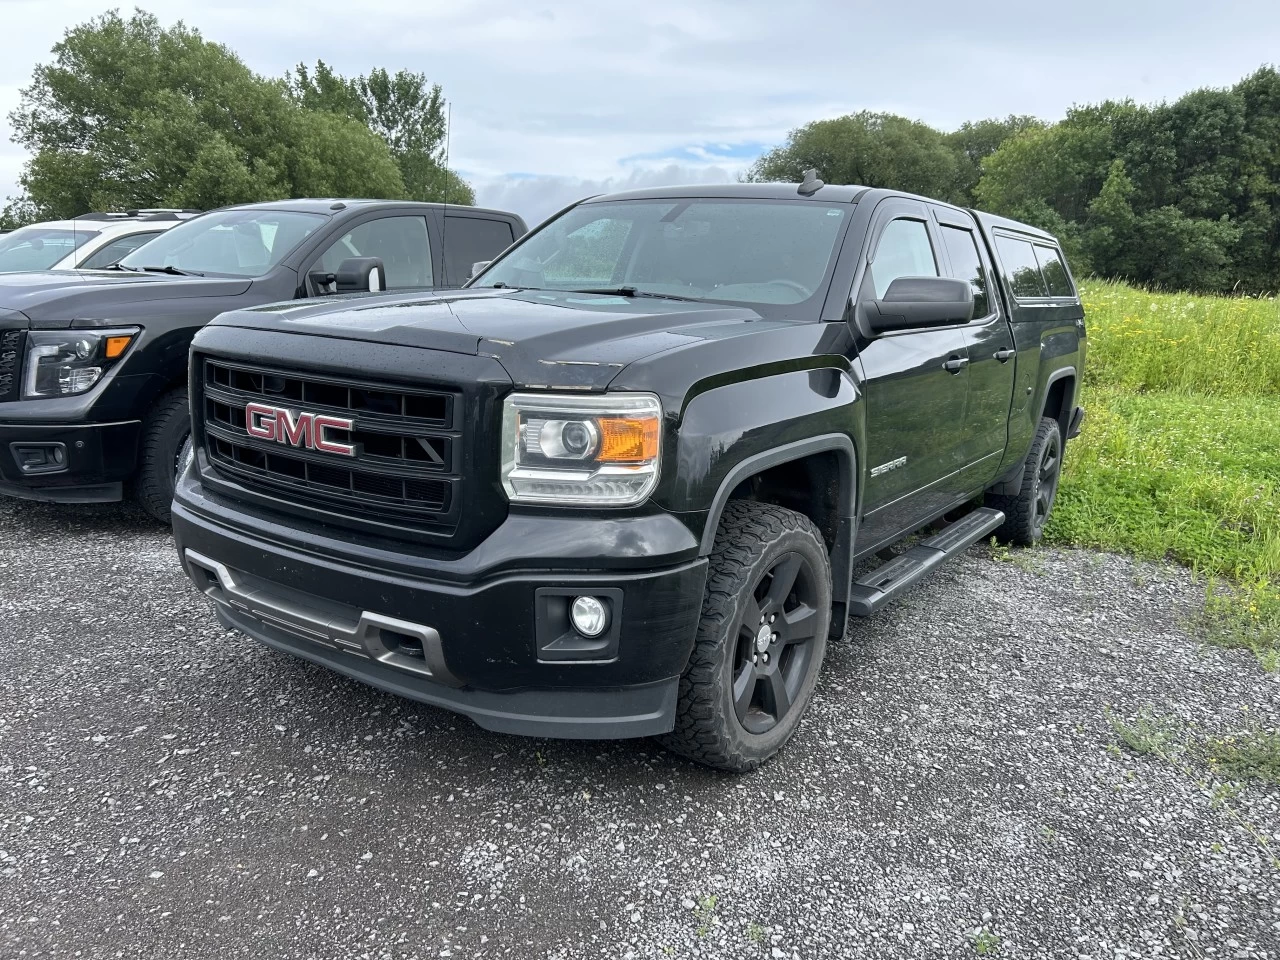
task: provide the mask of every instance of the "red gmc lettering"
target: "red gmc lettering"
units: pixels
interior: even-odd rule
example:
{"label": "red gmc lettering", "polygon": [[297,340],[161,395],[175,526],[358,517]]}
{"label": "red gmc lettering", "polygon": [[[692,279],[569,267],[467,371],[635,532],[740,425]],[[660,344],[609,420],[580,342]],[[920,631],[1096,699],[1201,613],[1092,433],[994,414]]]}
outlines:
{"label": "red gmc lettering", "polygon": [[331,430],[351,430],[354,423],[352,419],[292,410],[254,402],[245,406],[245,420],[246,432],[252,437],[344,456],[355,456],[355,445],[332,439],[327,432]]}

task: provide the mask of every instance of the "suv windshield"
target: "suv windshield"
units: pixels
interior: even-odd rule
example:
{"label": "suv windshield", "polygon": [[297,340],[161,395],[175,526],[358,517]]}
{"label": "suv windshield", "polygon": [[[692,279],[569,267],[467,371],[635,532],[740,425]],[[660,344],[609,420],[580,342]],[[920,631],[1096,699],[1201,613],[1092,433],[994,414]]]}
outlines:
{"label": "suv windshield", "polygon": [[205,214],[170,229],[122,259],[119,266],[129,269],[141,269],[248,277],[265,275],[327,219],[324,215],[261,209],[220,211]]}
{"label": "suv windshield", "polygon": [[590,202],[578,205],[525,240],[480,275],[470,286],[500,286],[665,296],[766,307],[816,302],[825,285],[850,208],[848,204],[785,200],[663,199]]}
{"label": "suv windshield", "polygon": [[0,237],[0,272],[39,270],[50,269],[90,239],[98,236],[98,231],[88,230],[53,229],[37,226],[27,226]]}

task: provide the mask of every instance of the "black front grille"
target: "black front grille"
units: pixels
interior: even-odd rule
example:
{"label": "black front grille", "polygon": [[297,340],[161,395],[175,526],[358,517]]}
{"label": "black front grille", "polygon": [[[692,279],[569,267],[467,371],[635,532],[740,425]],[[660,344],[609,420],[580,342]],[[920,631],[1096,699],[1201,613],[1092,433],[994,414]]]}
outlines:
{"label": "black front grille", "polygon": [[26,331],[14,329],[0,331],[0,402],[20,399],[21,391],[20,377],[23,358],[23,349]]}
{"label": "black front grille", "polygon": [[[460,457],[463,440],[457,427],[458,395],[446,390],[425,390],[382,384],[348,382],[326,377],[204,359],[203,368],[204,450],[214,468],[243,487],[301,506],[321,510],[331,515],[440,530],[456,525],[460,502]],[[246,406],[254,403],[289,411],[295,421],[303,412],[351,420],[351,429],[327,428],[325,439],[354,448],[351,456],[251,435],[246,424]]]}

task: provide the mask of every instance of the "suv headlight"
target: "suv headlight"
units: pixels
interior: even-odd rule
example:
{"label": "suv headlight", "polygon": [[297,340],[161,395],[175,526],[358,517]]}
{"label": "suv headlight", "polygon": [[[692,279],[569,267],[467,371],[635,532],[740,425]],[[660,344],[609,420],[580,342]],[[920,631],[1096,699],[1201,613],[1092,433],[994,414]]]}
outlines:
{"label": "suv headlight", "polygon": [[83,330],[33,331],[28,334],[23,383],[23,400],[80,394],[92,388],[125,353],[139,332],[137,327],[111,330]]}
{"label": "suv headlight", "polygon": [[516,393],[505,399],[503,416],[502,481],[510,501],[585,506],[623,506],[641,503],[652,491],[657,482],[661,441],[661,405],[656,395],[641,393],[578,395]]}

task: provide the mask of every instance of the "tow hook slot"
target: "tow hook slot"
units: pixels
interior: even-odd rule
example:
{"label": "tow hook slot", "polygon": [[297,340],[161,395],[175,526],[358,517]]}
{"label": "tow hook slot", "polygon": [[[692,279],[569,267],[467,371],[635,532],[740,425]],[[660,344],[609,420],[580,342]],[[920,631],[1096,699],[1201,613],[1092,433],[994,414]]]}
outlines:
{"label": "tow hook slot", "polygon": [[257,586],[252,582],[244,582],[224,565],[187,548],[184,553],[189,575],[198,588],[218,606],[224,616],[247,616],[261,624],[327,648],[370,659],[392,668],[455,687],[463,685],[449,670],[444,658],[442,640],[437,630],[429,626],[365,611],[355,620],[334,612],[334,605],[283,596],[272,591],[269,585]]}

